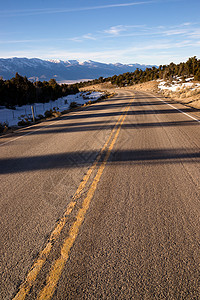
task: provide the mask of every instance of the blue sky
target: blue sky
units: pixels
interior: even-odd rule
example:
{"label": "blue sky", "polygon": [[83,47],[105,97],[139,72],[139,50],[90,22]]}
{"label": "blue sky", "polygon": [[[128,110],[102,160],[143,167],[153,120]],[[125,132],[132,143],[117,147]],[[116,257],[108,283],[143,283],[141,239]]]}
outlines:
{"label": "blue sky", "polygon": [[120,62],[130,64],[130,63],[153,64],[159,65],[173,62],[177,63],[184,61],[193,56],[200,58],[200,20],[199,16],[200,6],[199,0],[129,0],[61,0],[37,0],[33,1],[12,0],[8,1],[1,1],[0,18],[0,58],[17,57],[35,57],[45,59],[59,59],[63,60],[76,59],[81,61],[92,60],[101,62],[112,63]]}

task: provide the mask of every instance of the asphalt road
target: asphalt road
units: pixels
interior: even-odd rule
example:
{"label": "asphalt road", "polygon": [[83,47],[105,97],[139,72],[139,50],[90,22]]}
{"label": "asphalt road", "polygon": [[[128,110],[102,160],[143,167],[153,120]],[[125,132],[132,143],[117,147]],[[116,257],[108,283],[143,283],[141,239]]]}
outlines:
{"label": "asphalt road", "polygon": [[16,132],[12,135],[0,138],[0,210],[1,214],[0,229],[0,272],[1,276],[0,299],[84,299],[200,299],[200,131],[199,112],[178,104],[168,105],[164,99],[140,92],[117,90],[118,95],[113,98],[67,115],[60,119],[53,120]]}

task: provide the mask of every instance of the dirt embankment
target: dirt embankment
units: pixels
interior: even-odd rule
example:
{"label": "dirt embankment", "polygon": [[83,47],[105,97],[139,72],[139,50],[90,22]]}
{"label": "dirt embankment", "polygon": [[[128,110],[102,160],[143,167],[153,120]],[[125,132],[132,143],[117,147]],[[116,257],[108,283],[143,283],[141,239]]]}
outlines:
{"label": "dirt embankment", "polygon": [[98,91],[102,92],[100,91],[104,92],[109,91],[107,92],[112,92],[116,89],[115,88],[111,83],[100,83],[102,84],[97,84],[88,86],[86,87],[80,88],[80,91],[84,92],[87,91]]}
{"label": "dirt embankment", "polygon": [[140,84],[136,84],[132,86],[126,87],[127,88],[131,90],[149,92],[158,93],[158,82],[156,81],[151,81],[143,83]]}
{"label": "dirt embankment", "polygon": [[79,89],[82,91],[89,91],[87,90],[94,91],[92,90],[99,91],[116,91],[120,89],[126,89],[140,91],[157,92],[158,92],[158,83],[155,81],[149,81],[151,82],[141,83],[143,84],[138,84],[131,86],[123,87],[121,88],[113,86],[111,83],[105,83],[93,85]]}

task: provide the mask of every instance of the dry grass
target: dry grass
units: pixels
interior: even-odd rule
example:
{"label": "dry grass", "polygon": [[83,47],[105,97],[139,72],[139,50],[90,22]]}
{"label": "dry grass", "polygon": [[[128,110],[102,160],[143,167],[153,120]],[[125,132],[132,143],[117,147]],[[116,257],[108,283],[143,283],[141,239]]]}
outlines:
{"label": "dry grass", "polygon": [[174,99],[174,100],[183,104],[189,106],[193,108],[200,109],[200,90],[199,88],[195,88],[195,85],[194,85],[190,87],[180,88],[173,92],[168,90],[163,90],[162,93],[165,97],[168,97]]}
{"label": "dry grass", "polygon": [[80,88],[80,91],[93,91],[106,92],[110,92],[108,93],[112,92],[113,93],[115,89],[112,84],[108,82],[108,83],[97,84],[88,86],[86,87]]}

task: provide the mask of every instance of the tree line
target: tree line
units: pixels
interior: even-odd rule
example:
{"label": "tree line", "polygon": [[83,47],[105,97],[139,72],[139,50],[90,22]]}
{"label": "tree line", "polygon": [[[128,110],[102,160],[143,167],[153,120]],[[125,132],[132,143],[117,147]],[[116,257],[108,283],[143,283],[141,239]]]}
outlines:
{"label": "tree line", "polygon": [[54,78],[48,81],[42,81],[44,82],[39,81],[33,82],[29,81],[25,75],[25,77],[21,76],[16,72],[16,76],[9,80],[0,79],[0,106],[5,106],[8,108],[13,108],[18,105],[19,106],[35,103],[35,102],[42,103],[48,102],[51,100],[55,100],[61,97],[66,96],[70,94],[74,94],[79,92],[77,85],[58,84]]}
{"label": "tree line", "polygon": [[120,87],[132,85],[158,79],[171,80],[179,75],[183,80],[187,77],[190,76],[194,77],[194,80],[200,81],[200,61],[195,56],[188,59],[186,63],[182,62],[178,64],[174,64],[173,62],[168,65],[160,65],[157,69],[156,67],[148,68],[145,70],[136,69],[134,72],[129,72],[122,74],[106,78],[101,77],[92,81],[82,82],[78,84],[78,87],[88,86],[92,84],[97,84],[105,82],[110,82],[114,85]]}

